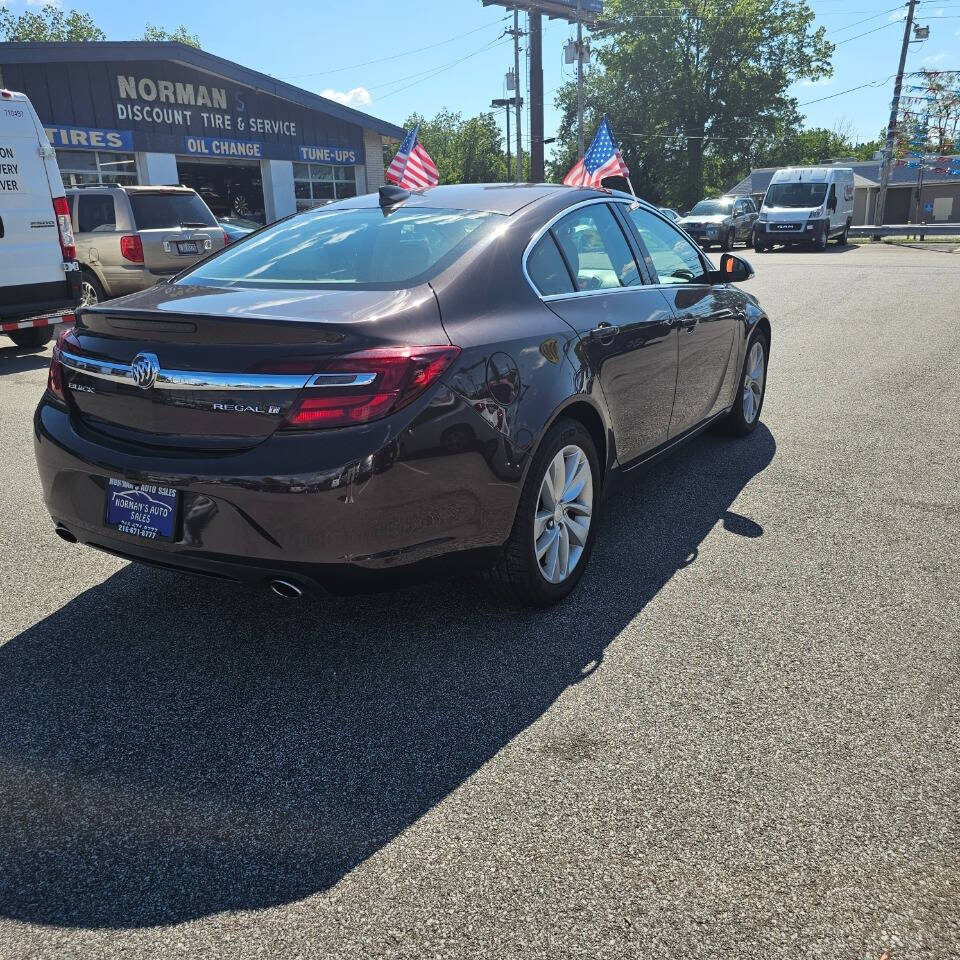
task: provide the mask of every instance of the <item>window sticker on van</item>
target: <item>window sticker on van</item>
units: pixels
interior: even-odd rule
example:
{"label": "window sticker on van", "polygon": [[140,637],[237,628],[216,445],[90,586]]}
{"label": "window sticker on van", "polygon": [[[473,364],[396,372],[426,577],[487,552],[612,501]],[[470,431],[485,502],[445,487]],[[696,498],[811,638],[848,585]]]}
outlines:
{"label": "window sticker on van", "polygon": [[844,197],[845,201],[849,201],[853,199],[854,195],[854,185],[849,183],[844,185]]}

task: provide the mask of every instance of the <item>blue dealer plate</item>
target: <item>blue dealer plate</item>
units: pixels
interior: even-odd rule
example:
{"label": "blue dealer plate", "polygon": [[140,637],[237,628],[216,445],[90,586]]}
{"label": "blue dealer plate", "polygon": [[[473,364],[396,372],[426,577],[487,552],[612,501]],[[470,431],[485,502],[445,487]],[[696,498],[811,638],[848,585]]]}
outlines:
{"label": "blue dealer plate", "polygon": [[117,479],[109,479],[106,494],[106,525],[126,534],[152,540],[172,540],[174,536],[178,493],[174,490],[153,484],[133,484]]}

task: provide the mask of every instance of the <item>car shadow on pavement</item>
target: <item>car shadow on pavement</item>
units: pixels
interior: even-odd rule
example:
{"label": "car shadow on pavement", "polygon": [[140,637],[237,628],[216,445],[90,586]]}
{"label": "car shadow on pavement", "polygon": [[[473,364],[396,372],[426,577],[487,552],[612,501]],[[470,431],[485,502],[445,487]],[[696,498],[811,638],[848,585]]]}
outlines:
{"label": "car shadow on pavement", "polygon": [[14,346],[10,348],[0,348],[0,376],[46,368],[50,365],[50,357],[45,347],[41,348],[22,348]]}
{"label": "car shadow on pavement", "polygon": [[438,582],[366,597],[283,600],[230,585],[129,565],[0,647],[0,915],[20,921],[83,928],[126,928],[173,923],[228,910],[254,909],[290,902],[328,888],[414,823],[545,713],[564,691],[603,666],[605,648],[682,567],[695,563],[702,540],[719,523],[750,538],[763,534],[762,517],[748,518],[729,510],[741,491],[775,456],[774,436],[764,426],[742,441],[706,434],[607,501],[590,570],[569,602],[545,612],[496,607],[472,578]]}

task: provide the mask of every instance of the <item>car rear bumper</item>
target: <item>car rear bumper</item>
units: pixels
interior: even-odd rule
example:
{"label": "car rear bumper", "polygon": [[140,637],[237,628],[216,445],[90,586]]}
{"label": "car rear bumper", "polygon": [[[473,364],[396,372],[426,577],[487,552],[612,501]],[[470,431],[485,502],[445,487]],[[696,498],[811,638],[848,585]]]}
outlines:
{"label": "car rear bumper", "polygon": [[[520,479],[504,476],[499,466],[503,451],[497,434],[469,405],[448,391],[441,391],[444,405],[428,404],[400,431],[385,429],[385,422],[339,431],[276,434],[247,451],[201,455],[172,450],[158,451],[121,444],[91,430],[45,396],[34,415],[35,451],[46,504],[53,521],[71,538],[125,558],[164,567],[250,583],[282,578],[302,585],[345,589],[389,579],[390,571],[415,570],[452,553],[471,560],[490,557],[509,535],[519,497]],[[111,476],[135,483],[155,482],[175,489],[181,494],[173,541],[146,541],[104,525],[106,483]],[[395,437],[384,445],[377,438]]]}
{"label": "car rear bumper", "polygon": [[8,286],[0,292],[0,318],[6,321],[13,321],[57,312],[73,310],[79,304],[81,292],[81,278],[79,270],[70,270],[64,274],[64,279],[47,283]]}

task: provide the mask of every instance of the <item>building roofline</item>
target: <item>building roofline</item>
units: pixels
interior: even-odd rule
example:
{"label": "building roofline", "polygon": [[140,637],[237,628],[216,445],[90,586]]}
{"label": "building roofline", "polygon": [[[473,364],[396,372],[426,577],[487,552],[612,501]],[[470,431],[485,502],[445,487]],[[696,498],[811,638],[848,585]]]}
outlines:
{"label": "building roofline", "polygon": [[41,62],[91,62],[171,60],[250,87],[256,90],[329,115],[391,138],[402,140],[405,132],[402,128],[260,72],[178,41],[96,41],[74,42],[28,42],[4,41],[0,44],[0,64],[19,64]]}

